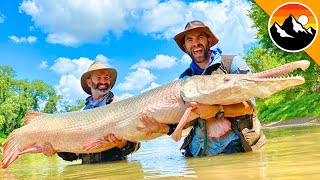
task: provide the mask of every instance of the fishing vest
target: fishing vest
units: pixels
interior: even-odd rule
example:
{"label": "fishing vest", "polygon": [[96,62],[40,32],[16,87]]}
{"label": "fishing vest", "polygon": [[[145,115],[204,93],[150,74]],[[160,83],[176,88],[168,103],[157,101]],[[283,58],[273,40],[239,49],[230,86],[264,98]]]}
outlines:
{"label": "fishing vest", "polygon": [[[232,129],[240,138],[244,148],[247,151],[257,150],[261,148],[266,142],[266,138],[262,131],[261,123],[260,122],[258,118],[255,109],[253,113],[254,114],[248,115],[240,116],[232,118],[227,118],[231,121]],[[220,66],[216,71],[212,71],[211,74],[229,74],[230,72],[232,62],[235,56],[233,55],[222,55],[222,61]],[[208,73],[210,73],[210,69],[211,67],[208,68]]]}
{"label": "fishing vest", "polygon": [[[230,121],[232,130],[240,137],[243,147],[246,151],[259,150],[266,142],[266,138],[262,131],[260,122],[257,117],[255,109],[252,115],[248,115],[240,116],[232,118],[228,118]],[[206,69],[204,73],[205,75],[216,74],[230,74],[231,65],[235,55],[221,55],[221,64],[214,64],[210,66]],[[186,137],[184,142],[180,149],[180,150],[185,151],[191,141],[193,137],[194,127],[190,132],[190,134]],[[193,72],[189,67],[184,73],[186,75]]]}

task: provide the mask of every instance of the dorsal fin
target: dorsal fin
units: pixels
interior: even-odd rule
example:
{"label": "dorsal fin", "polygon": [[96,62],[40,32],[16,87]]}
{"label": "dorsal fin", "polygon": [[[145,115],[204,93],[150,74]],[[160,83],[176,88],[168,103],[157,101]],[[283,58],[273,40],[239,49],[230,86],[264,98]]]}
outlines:
{"label": "dorsal fin", "polygon": [[31,112],[27,112],[24,118],[24,125],[25,125],[29,124],[32,120],[39,116],[45,115],[47,113],[45,113],[30,111]]}

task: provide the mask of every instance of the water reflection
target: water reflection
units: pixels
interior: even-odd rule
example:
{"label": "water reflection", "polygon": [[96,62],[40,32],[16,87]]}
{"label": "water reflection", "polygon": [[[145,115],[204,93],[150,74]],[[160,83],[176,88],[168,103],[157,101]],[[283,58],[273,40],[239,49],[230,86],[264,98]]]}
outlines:
{"label": "water reflection", "polygon": [[117,179],[144,179],[148,178],[171,179],[197,178],[202,179],[320,179],[319,171],[320,167],[320,145],[318,140],[320,135],[320,126],[313,126],[309,127],[299,127],[275,129],[265,129],[264,131],[268,139],[268,143],[258,152],[241,153],[199,158],[185,158],[180,154],[179,149],[182,141],[176,143],[169,138],[164,137],[151,141],[143,143],[140,150],[136,153],[128,157],[128,161],[122,161],[111,163],[101,163],[97,164],[81,165],[79,160],[71,163],[61,160],[58,156],[50,157],[46,157],[40,154],[31,154],[23,156],[16,161],[6,170],[1,170],[2,179]]}
{"label": "water reflection", "polygon": [[145,143],[143,143],[141,149],[137,153],[137,154],[132,156],[129,160],[141,162],[142,167],[145,174],[144,178],[174,177],[196,177],[193,169],[189,167],[186,158],[183,157],[179,150],[180,147],[183,141],[182,140],[176,143],[171,139],[167,137],[161,137],[161,138]]}

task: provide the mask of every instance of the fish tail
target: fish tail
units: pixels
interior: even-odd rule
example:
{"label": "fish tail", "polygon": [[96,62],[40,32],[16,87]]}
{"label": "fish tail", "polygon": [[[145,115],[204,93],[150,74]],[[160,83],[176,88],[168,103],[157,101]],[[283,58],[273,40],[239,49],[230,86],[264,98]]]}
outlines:
{"label": "fish tail", "polygon": [[20,156],[19,146],[16,141],[16,137],[15,132],[12,132],[8,137],[7,139],[2,146],[3,148],[3,157],[1,162],[3,170],[4,169],[8,167],[8,166]]}

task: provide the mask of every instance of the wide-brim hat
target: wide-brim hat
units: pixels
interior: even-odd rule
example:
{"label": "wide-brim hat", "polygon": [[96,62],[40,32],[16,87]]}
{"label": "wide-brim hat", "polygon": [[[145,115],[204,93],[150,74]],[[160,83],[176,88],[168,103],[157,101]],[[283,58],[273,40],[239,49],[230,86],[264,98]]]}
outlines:
{"label": "wide-brim hat", "polygon": [[117,77],[117,72],[114,68],[110,67],[108,67],[104,65],[98,61],[95,61],[95,62],[91,64],[87,71],[81,77],[81,85],[83,89],[86,93],[90,95],[92,94],[91,89],[88,85],[87,86],[86,80],[89,79],[92,73],[97,70],[107,70],[109,73],[111,78],[110,83],[110,85],[111,89],[114,85],[116,81]]}
{"label": "wide-brim hat", "polygon": [[174,39],[182,51],[186,52],[184,47],[183,46],[185,42],[185,37],[186,33],[190,32],[190,31],[198,29],[204,31],[208,36],[212,38],[212,42],[208,45],[211,47],[218,43],[219,40],[218,39],[210,29],[209,27],[205,25],[202,21],[197,20],[193,20],[193,21],[188,22],[185,27],[184,31],[181,32],[174,37]]}

